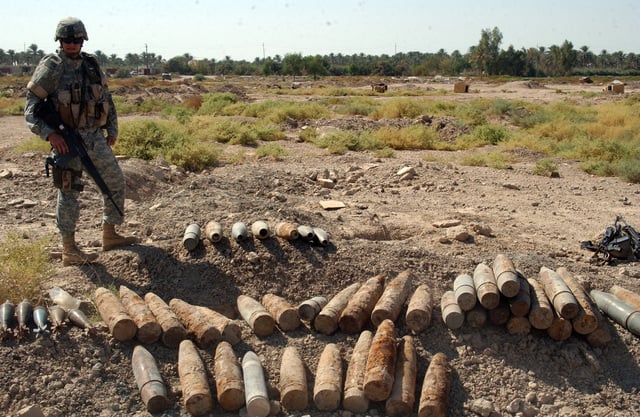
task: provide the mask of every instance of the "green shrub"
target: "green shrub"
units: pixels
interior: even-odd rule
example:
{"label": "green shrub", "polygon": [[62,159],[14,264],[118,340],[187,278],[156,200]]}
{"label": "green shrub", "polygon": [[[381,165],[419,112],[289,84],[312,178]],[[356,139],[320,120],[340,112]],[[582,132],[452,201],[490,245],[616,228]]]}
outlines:
{"label": "green shrub", "polygon": [[203,74],[199,73],[198,73],[193,76],[193,80],[196,81],[200,82],[205,80],[206,78]]}
{"label": "green shrub", "polygon": [[35,240],[26,239],[16,233],[10,233],[4,241],[0,243],[0,300],[12,300],[14,304],[26,299],[34,303],[41,303],[42,284],[44,280],[49,278],[53,272],[53,268],[49,261],[49,254],[47,248],[50,242],[46,237]]}
{"label": "green shrub", "polygon": [[169,163],[174,164],[190,171],[195,172],[217,165],[220,159],[221,151],[219,147],[212,144],[198,142],[190,142],[183,146],[166,149],[164,153],[165,158]]}
{"label": "green shrub", "polygon": [[422,114],[425,107],[418,104],[415,100],[400,98],[395,98],[385,102],[375,111],[371,115],[374,119],[393,118],[415,118]]}
{"label": "green shrub", "polygon": [[213,93],[209,94],[205,94],[201,105],[197,112],[198,115],[212,115],[216,116],[225,114],[223,112],[225,108],[237,102],[237,96],[233,94],[229,93]]}
{"label": "green shrub", "polygon": [[511,169],[510,158],[502,152],[491,152],[485,154],[479,153],[475,153],[469,154],[465,156],[459,161],[462,165],[473,166],[483,166],[490,167],[496,169]]}
{"label": "green shrub", "polygon": [[285,149],[278,145],[274,143],[268,143],[268,144],[257,146],[255,153],[258,158],[270,158],[274,160],[280,160],[289,155],[289,153]]}
{"label": "green shrub", "polygon": [[421,125],[414,125],[400,129],[391,127],[385,127],[373,132],[372,134],[378,142],[382,144],[379,148],[388,147],[399,150],[437,149],[437,138],[435,133],[431,128]]}
{"label": "green shrub", "polygon": [[640,159],[636,158],[632,159],[630,158],[618,162],[616,166],[616,175],[624,179],[625,181],[636,184],[640,183]]}
{"label": "green shrub", "polygon": [[44,140],[37,136],[32,136],[29,140],[21,143],[14,148],[18,152],[43,152],[47,153],[51,151],[51,146],[49,142]]}
{"label": "green shrub", "polygon": [[546,158],[544,159],[537,160],[532,172],[535,175],[550,177],[553,176],[557,176],[558,172],[558,166],[554,162]]}

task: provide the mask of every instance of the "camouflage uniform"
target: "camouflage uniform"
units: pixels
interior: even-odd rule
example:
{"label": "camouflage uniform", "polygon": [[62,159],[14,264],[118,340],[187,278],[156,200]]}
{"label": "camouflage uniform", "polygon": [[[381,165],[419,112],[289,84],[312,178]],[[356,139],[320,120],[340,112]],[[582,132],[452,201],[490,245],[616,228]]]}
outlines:
{"label": "camouflage uniform", "polygon": [[[107,143],[104,132],[117,138],[118,130],[117,114],[104,76],[100,70],[96,60],[90,54],[82,53],[76,59],[67,57],[62,51],[42,57],[28,85],[25,109],[25,117],[30,130],[45,140],[54,130],[34,115],[34,106],[45,98],[51,99],[66,124],[74,128],[82,136],[87,152],[113,195],[114,201],[120,208],[124,208],[125,179],[111,148]],[[58,228],[63,237],[73,235],[79,215],[78,190],[58,191],[56,218]],[[123,222],[123,218],[106,196],[103,196],[103,223],[118,225]],[[68,162],[67,167],[79,171],[84,169],[78,156]],[[80,177],[74,177],[74,182],[80,182]]]}

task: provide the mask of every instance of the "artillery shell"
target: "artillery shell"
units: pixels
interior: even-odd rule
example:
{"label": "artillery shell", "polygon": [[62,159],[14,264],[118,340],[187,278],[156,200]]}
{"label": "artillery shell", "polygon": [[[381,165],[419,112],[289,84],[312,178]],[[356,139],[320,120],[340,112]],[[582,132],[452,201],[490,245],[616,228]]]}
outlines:
{"label": "artillery shell", "polygon": [[597,329],[600,314],[595,305],[584,288],[566,268],[560,267],[556,271],[565,282],[574,295],[578,303],[580,308],[577,316],[572,319],[573,330],[577,333],[583,335],[589,334]]}
{"label": "artillery shell", "polygon": [[195,250],[200,241],[200,228],[198,224],[194,223],[188,226],[185,230],[182,241],[184,247],[189,251]]}
{"label": "artillery shell", "polygon": [[220,223],[212,220],[208,222],[205,226],[205,236],[213,243],[219,242],[222,238],[222,228]]}
{"label": "artillery shell", "polygon": [[187,330],[190,335],[192,335],[199,347],[204,348],[208,347],[212,343],[220,340],[221,336],[220,329],[210,322],[209,318],[205,315],[196,307],[180,299],[175,298],[170,300],[169,305],[173,311]]}
{"label": "artillery shell", "polygon": [[579,307],[577,300],[563,279],[554,271],[546,267],[542,266],[539,272],[539,278],[545,293],[554,307],[559,316],[569,320],[574,318],[578,315]]}
{"label": "artillery shell", "polygon": [[178,372],[183,394],[183,399],[186,410],[191,414],[197,416],[209,413],[213,407],[213,399],[208,381],[206,368],[195,346],[191,340],[185,339],[179,344],[178,365]]}
{"label": "artillery shell", "polygon": [[186,338],[187,338],[187,331],[169,305],[157,295],[151,292],[147,292],[144,297],[145,302],[156,318],[162,329],[161,339],[164,344],[169,347],[178,347],[180,342]]}
{"label": "artillery shell", "polygon": [[369,404],[369,400],[366,396],[363,388],[367,361],[368,356],[373,336],[372,332],[368,330],[364,330],[360,335],[353,350],[346,373],[344,389],[343,408],[354,413],[363,413],[368,410]]}
{"label": "artillery shell", "polygon": [[451,387],[451,375],[452,371],[447,358],[443,353],[439,352],[434,355],[429,365],[423,381],[418,410],[418,417],[444,417],[448,415],[449,395]]}
{"label": "artillery shell", "polygon": [[321,228],[317,227],[314,227],[313,230],[314,236],[314,240],[318,242],[321,246],[328,246],[329,242],[329,235],[326,231]]}
{"label": "artillery shell", "polygon": [[383,292],[385,283],[385,275],[378,275],[367,280],[358,290],[350,300],[340,316],[338,323],[342,332],[349,334],[353,334],[358,333],[362,330],[369,319],[374,308],[377,302],[380,298]]}
{"label": "artillery shell", "polygon": [[328,301],[325,297],[321,296],[317,296],[304,301],[299,305],[297,309],[300,319],[308,322],[312,321],[323,308],[327,305]]}
{"label": "artillery shell", "polygon": [[36,306],[33,311],[33,320],[36,328],[33,332],[40,333],[48,332],[48,318],[49,314],[47,308],[40,306]]}
{"label": "artillery shell", "polygon": [[124,307],[137,326],[136,338],[141,342],[147,344],[156,342],[161,337],[162,329],[154,315],[142,298],[136,293],[122,284],[119,289],[120,298]]}
{"label": "artillery shell", "polygon": [[338,292],[317,315],[313,323],[315,330],[326,335],[332,334],[337,330],[339,317],[351,298],[357,291],[361,284],[359,283],[354,283]]}
{"label": "artillery shell", "polygon": [[281,361],[280,374],[280,384],[281,402],[283,407],[288,410],[303,410],[307,408],[308,402],[307,379],[304,364],[297,349],[293,346],[287,346],[284,350]]}
{"label": "artillery shell", "polygon": [[119,297],[109,290],[103,287],[98,287],[94,292],[98,311],[103,320],[107,325],[112,336],[117,340],[122,342],[130,340],[134,338],[137,332],[137,327],[134,321],[129,315],[126,309],[122,303]]}
{"label": "artillery shell", "polygon": [[441,312],[443,320],[449,329],[458,329],[463,325],[464,321],[464,315],[458,304],[456,303],[455,298],[454,292],[450,290],[445,292],[442,296],[441,301]]}
{"label": "artillery shell", "polygon": [[265,239],[270,236],[269,235],[269,229],[268,224],[264,221],[260,221],[260,220],[253,223],[252,223],[251,227],[251,231],[253,236],[259,239]]}
{"label": "artillery shell", "polygon": [[64,308],[58,305],[53,305],[49,307],[49,317],[53,328],[57,328],[63,324],[67,317],[67,313]]}
{"label": "artillery shell", "polygon": [[395,375],[392,391],[386,402],[385,408],[387,416],[397,416],[399,417],[411,415],[415,401],[415,393],[417,370],[417,355],[412,336],[404,336],[400,345],[398,351]]}
{"label": "artillery shell", "polygon": [[339,346],[333,343],[329,343],[325,347],[320,357],[317,368],[313,392],[313,399],[317,409],[323,411],[334,411],[339,407],[342,390],[342,361]]}
{"label": "artillery shell", "polygon": [[87,330],[91,333],[96,332],[93,326],[90,322],[86,315],[79,309],[73,309],[68,311],[68,317],[69,321],[78,327]]}
{"label": "artillery shell", "polygon": [[262,303],[266,309],[275,319],[278,326],[284,332],[290,331],[298,328],[301,323],[296,308],[283,298],[274,294],[268,293],[262,297]]}
{"label": "artillery shell", "polygon": [[9,330],[13,328],[15,323],[15,305],[8,300],[6,300],[0,308],[0,331],[4,332]]}
{"label": "artillery shell", "polygon": [[248,234],[247,228],[245,223],[243,222],[237,222],[232,225],[231,234],[233,239],[238,242],[245,240],[247,238]]}
{"label": "artillery shell", "polygon": [[474,285],[476,289],[477,296],[480,304],[488,310],[495,308],[499,304],[500,298],[500,293],[494,275],[493,271],[490,267],[483,263],[479,263],[476,267],[473,274]]}
{"label": "artillery shell", "polygon": [[242,317],[249,325],[257,336],[261,337],[270,335],[273,333],[275,325],[275,321],[273,317],[260,302],[251,297],[242,294],[237,297],[237,304],[238,310]]}
{"label": "artillery shell", "polygon": [[166,388],[159,371],[155,358],[143,347],[139,345],[134,348],[131,360],[134,376],[143,402],[150,413],[158,413],[168,408],[169,404]]}
{"label": "artillery shell", "polygon": [[427,284],[421,284],[415,290],[409,301],[406,314],[406,324],[409,329],[415,333],[419,333],[423,331],[431,324],[433,305],[433,300],[432,293]]}
{"label": "artillery shell", "polygon": [[453,285],[453,289],[457,303],[463,311],[471,310],[477,304],[477,296],[473,278],[468,274],[460,274],[455,279]]}
{"label": "artillery shell", "polygon": [[216,347],[214,361],[214,378],[216,385],[217,398],[220,405],[225,411],[237,411],[245,405],[245,397],[242,370],[232,348],[231,344],[225,341],[221,341]]}
{"label": "artillery shell", "polygon": [[26,329],[33,321],[33,307],[31,303],[26,299],[25,299],[16,306],[16,313],[18,321],[18,327]]}
{"label": "artillery shell", "polygon": [[496,282],[499,289],[502,294],[507,297],[513,297],[517,295],[519,290],[520,284],[516,270],[512,260],[503,254],[498,254],[495,259],[493,265],[493,271]]}
{"label": "artillery shell", "polygon": [[282,238],[286,240],[296,240],[299,236],[296,225],[292,223],[286,222],[281,222],[276,224],[275,228],[275,232],[277,236]]}
{"label": "artillery shell", "polygon": [[371,322],[376,326],[386,319],[390,319],[391,321],[395,322],[399,315],[404,304],[410,293],[412,281],[412,274],[407,270],[401,272],[391,281],[386,285],[371,314]]}
{"label": "artillery shell", "polygon": [[263,368],[257,355],[252,351],[247,351],[242,360],[242,367],[244,378],[245,401],[248,415],[254,417],[265,417],[269,414],[271,406],[269,400]]}
{"label": "artillery shell", "polygon": [[299,225],[297,228],[298,236],[307,241],[312,241],[315,237],[315,235],[312,227],[305,225]]}
{"label": "artillery shell", "polygon": [[391,320],[385,319],[379,325],[372,341],[367,360],[363,388],[366,396],[372,401],[382,401],[388,398],[392,390],[394,379],[397,354],[397,348],[395,338],[395,326]]}

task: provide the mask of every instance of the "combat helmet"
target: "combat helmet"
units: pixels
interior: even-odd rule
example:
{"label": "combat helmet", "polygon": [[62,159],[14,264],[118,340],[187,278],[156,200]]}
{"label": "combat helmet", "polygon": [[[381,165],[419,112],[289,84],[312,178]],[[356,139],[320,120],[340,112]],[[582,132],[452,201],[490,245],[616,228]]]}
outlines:
{"label": "combat helmet", "polygon": [[83,23],[80,19],[73,17],[68,17],[61,19],[56,28],[55,41],[67,38],[83,38],[84,40],[88,40],[87,32]]}

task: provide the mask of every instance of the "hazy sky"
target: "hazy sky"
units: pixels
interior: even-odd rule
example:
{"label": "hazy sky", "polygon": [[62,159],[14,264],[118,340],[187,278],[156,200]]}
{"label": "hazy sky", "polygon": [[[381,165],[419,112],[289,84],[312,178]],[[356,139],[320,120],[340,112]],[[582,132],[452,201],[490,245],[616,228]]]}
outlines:
{"label": "hazy sky", "polygon": [[242,0],[224,1],[202,0],[121,0],[100,1],[73,0],[3,0],[0,18],[0,49],[22,51],[34,44],[46,52],[53,52],[58,45],[54,41],[55,26],[60,19],[67,16],[79,17],[86,25],[89,37],[83,49],[92,53],[99,50],[108,55],[115,54],[122,58],[127,53],[140,53],[146,50],[167,59],[187,53],[199,58],[247,60],[291,53],[306,55],[337,53],[348,54],[392,55],[397,52],[437,52],[440,48],[450,53],[456,50],[466,54],[470,46],[478,44],[482,30],[498,27],[503,35],[501,49],[560,45],[567,39],[577,49],[584,45],[598,55],[602,50],[640,53],[640,2],[636,0],[534,0],[530,1],[496,0],[421,1],[417,0]]}

